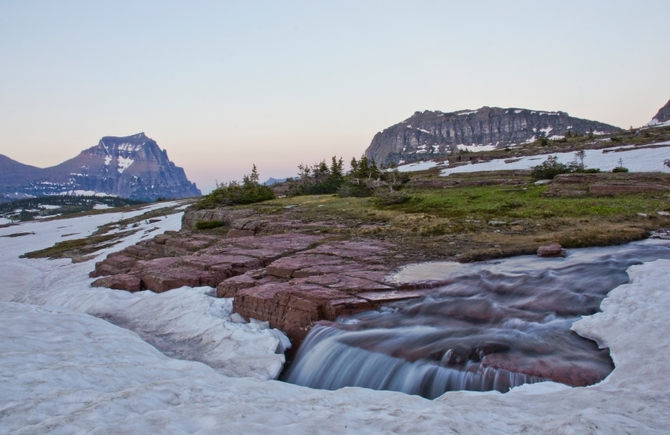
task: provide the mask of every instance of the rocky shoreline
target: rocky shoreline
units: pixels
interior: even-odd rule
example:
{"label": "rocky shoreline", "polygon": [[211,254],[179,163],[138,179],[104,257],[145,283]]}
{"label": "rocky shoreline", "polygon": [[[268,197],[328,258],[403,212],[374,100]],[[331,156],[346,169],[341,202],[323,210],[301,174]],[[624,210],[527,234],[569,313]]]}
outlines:
{"label": "rocky shoreline", "polygon": [[[310,225],[283,219],[267,220],[253,218],[253,210],[216,209],[187,211],[183,218],[183,229],[179,232],[167,232],[109,255],[105,260],[97,263],[90,276],[99,278],[91,285],[131,291],[148,290],[162,292],[185,286],[206,286],[217,287],[217,297],[234,298],[235,311],[242,316],[270,322],[271,326],[283,330],[295,344],[301,342],[313,324],[321,320],[335,320],[338,316],[374,309],[382,304],[422,296],[423,290],[399,288],[385,278],[399,263],[397,247],[390,243],[364,238],[350,240],[319,234],[317,230],[309,232]],[[213,235],[194,230],[197,222],[219,220],[230,228],[225,235]]]}
{"label": "rocky shoreline", "polygon": [[[333,321],[340,316],[370,310],[394,301],[421,297],[434,283],[420,283],[410,286],[400,286],[386,278],[399,266],[414,262],[448,259],[466,261],[535,253],[560,256],[566,254],[560,245],[546,253],[538,248],[561,240],[555,227],[546,235],[538,234],[532,225],[528,235],[517,226],[487,226],[479,231],[433,238],[413,233],[397,233],[399,229],[382,222],[342,219],[325,214],[308,216],[304,206],[288,205],[263,212],[253,208],[187,209],[182,217],[182,229],[178,232],[167,232],[112,254],[96,265],[90,276],[97,278],[91,285],[131,291],[150,290],[158,293],[185,286],[209,286],[217,288],[217,297],[234,298],[235,311],[248,320],[252,318],[269,322],[271,326],[285,332],[296,345],[300,344],[313,324],[319,321]],[[667,191],[668,177],[664,174],[569,174],[555,177],[546,194],[554,197],[590,194],[597,188],[611,194],[633,191],[650,192]],[[607,234],[602,244],[614,244],[642,238],[652,229],[666,220],[659,211],[657,219],[637,216],[634,228],[601,225]],[[217,228],[203,230],[202,224],[216,224]],[[567,230],[574,239],[574,227]],[[413,224],[402,221],[403,228]],[[455,248],[459,255],[450,254]]]}

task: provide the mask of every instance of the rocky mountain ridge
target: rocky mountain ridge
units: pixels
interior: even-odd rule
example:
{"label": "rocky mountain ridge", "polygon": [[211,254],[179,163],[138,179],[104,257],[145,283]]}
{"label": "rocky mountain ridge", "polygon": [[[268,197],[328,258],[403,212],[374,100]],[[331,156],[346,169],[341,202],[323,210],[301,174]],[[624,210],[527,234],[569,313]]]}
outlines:
{"label": "rocky mountain ridge", "polygon": [[449,155],[460,150],[484,151],[531,142],[544,137],[550,139],[559,139],[568,134],[606,134],[621,131],[618,127],[594,121],[572,117],[563,111],[552,112],[513,108],[485,107],[475,110],[464,110],[447,113],[436,111],[415,112],[411,117],[376,134],[365,153],[368,158],[372,158],[379,164],[399,164]]}
{"label": "rocky mountain ridge", "polygon": [[77,156],[58,165],[43,169],[17,162],[0,154],[0,194],[13,199],[54,195],[107,195],[139,200],[153,201],[158,198],[181,198],[202,195],[196,185],[188,180],[183,169],[170,161],[166,151],[159,148],[158,144],[143,133],[139,133],[131,136],[123,137],[106,136],[102,138],[98,144],[83,151]]}
{"label": "rocky mountain ridge", "polygon": [[660,125],[658,126],[670,125],[670,100],[661,108],[660,108],[656,115],[652,118],[651,122],[646,125],[650,126],[655,126]]}

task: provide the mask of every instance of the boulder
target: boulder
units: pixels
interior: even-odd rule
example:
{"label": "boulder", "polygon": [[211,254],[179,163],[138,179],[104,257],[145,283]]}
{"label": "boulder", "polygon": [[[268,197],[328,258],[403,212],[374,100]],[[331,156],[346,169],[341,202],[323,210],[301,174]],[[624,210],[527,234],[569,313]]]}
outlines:
{"label": "boulder", "polygon": [[[420,296],[411,292],[398,292],[383,279],[390,269],[385,260],[392,245],[376,241],[363,239],[323,243],[326,236],[288,232],[277,234],[253,235],[271,225],[289,230],[300,222],[271,222],[249,218],[245,212],[227,211],[191,212],[190,221],[212,219],[224,220],[231,227],[226,238],[200,232],[167,233],[126,248],[98,263],[91,276],[105,276],[110,279],[97,280],[94,285],[133,291],[144,289],[161,292],[184,286],[216,286],[218,297],[233,297],[236,311],[242,316],[270,322],[271,326],[282,329],[294,340],[301,340],[315,321],[326,319],[335,320],[338,316],[372,309],[383,303]],[[312,225],[327,225],[317,222]]]}
{"label": "boulder", "polygon": [[537,251],[537,256],[542,257],[566,257],[566,250],[559,244],[548,245],[539,247]]}
{"label": "boulder", "polygon": [[126,274],[118,274],[100,278],[92,282],[90,286],[97,287],[105,287],[113,289],[126,290],[132,292],[141,291],[141,282],[140,278],[134,275]]}

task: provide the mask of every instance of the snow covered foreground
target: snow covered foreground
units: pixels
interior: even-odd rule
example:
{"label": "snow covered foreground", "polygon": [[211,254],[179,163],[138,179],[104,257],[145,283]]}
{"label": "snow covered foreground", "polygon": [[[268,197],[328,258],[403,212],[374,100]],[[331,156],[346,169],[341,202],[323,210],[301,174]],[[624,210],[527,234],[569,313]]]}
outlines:
{"label": "snow covered foreground", "polygon": [[[136,333],[73,309],[88,308],[94,302],[74,303],[86,292],[96,291],[80,284],[82,273],[90,271],[90,263],[81,269],[65,261],[19,260],[5,252],[10,245],[15,251],[17,241],[30,236],[0,239],[0,264],[3,281],[24,284],[19,290],[0,282],[0,360],[0,433],[33,434],[139,434],[188,434],[416,433],[530,433],[555,434],[624,433],[667,434],[670,426],[670,376],[670,340],[666,334],[670,327],[670,293],[666,285],[670,277],[670,261],[662,260],[630,268],[631,283],[614,289],[602,304],[603,312],[576,322],[574,329],[610,348],[617,368],[603,382],[587,388],[571,388],[560,384],[544,383],[519,387],[504,395],[499,393],[451,392],[433,401],[394,392],[379,392],[350,387],[335,391],[320,391],[256,377],[231,377],[202,363],[169,358],[141,339]],[[125,302],[110,295],[124,295],[131,300],[136,294],[100,290],[99,298],[111,304]],[[48,246],[48,232],[35,225],[34,229]],[[144,295],[140,298],[159,300],[162,295]],[[184,288],[163,295],[189,293]],[[228,309],[216,305],[211,309],[220,313]],[[255,331],[260,342],[263,336],[264,331]],[[192,294],[205,294],[206,290],[193,290]],[[184,308],[195,301],[184,301]],[[149,318],[162,313],[147,313]],[[50,291],[59,296],[50,299]],[[70,281],[72,294],[66,290]],[[7,276],[7,272],[24,274]]]}
{"label": "snow covered foreground", "polygon": [[[159,294],[148,291],[133,293],[102,288],[91,288],[88,273],[93,269],[95,261],[101,261],[109,252],[120,250],[141,240],[169,230],[178,230],[181,226],[182,212],[164,216],[160,222],[143,222],[137,227],[139,231],[113,247],[100,251],[96,258],[82,263],[73,263],[69,260],[19,259],[20,254],[52,246],[56,242],[86,237],[100,225],[139,215],[152,208],[163,207],[167,204],[160,204],[126,214],[112,213],[61,220],[32,222],[0,229],[0,300],[40,305],[55,305],[99,317],[133,331],[168,355],[184,359],[204,362],[223,374],[231,376],[253,376],[263,379],[275,379],[283,368],[284,358],[282,349],[291,345],[285,335],[261,322],[241,324],[231,322],[232,300],[214,298],[214,289],[207,287],[194,288],[186,287]],[[34,233],[17,237],[1,237],[17,233]]]}
{"label": "snow covered foreground", "polygon": [[0,350],[0,432],[23,434],[60,434],[215,433],[242,434],[331,433],[532,433],[555,434],[624,433],[666,434],[670,423],[669,369],[670,349],[668,342],[670,295],[667,289],[670,261],[661,260],[630,268],[631,283],[613,290],[603,304],[604,312],[577,322],[574,329],[610,347],[617,367],[606,380],[592,387],[573,388],[551,383],[536,384],[517,388],[506,394],[462,392],[448,393],[433,401],[397,393],[348,388],[333,392],[312,390],[275,381],[227,377],[200,363],[177,360],[164,356],[133,333],[87,315],[62,308],[0,302]]}

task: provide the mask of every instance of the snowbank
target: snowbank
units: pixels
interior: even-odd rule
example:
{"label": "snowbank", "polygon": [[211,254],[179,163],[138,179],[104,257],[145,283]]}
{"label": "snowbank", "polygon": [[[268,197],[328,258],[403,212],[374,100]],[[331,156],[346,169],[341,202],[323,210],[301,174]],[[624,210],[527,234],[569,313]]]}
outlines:
{"label": "snowbank", "polygon": [[417,162],[399,166],[397,168],[399,172],[414,172],[426,170],[433,168],[437,166],[444,166],[446,162],[425,161]]}
{"label": "snowbank", "polygon": [[140,222],[136,232],[113,247],[100,251],[96,258],[82,263],[73,263],[69,260],[19,259],[20,254],[52,246],[55,242],[87,237],[101,225],[140,215],[148,210],[165,207],[164,203],[129,213],[113,213],[44,222],[31,222],[16,226],[0,229],[0,236],[19,233],[30,233],[20,237],[4,237],[0,239],[0,301],[11,301],[39,305],[56,305],[96,316],[136,332],[144,339],[168,355],[184,359],[204,362],[223,374],[231,376],[252,376],[264,379],[273,379],[282,371],[284,360],[283,349],[291,345],[284,334],[263,324],[240,324],[231,322],[232,300],[214,298],[214,290],[208,287],[192,288],[185,287],[160,294],[147,291],[135,293],[101,288],[91,288],[88,273],[93,269],[95,261],[99,261],[110,252],[120,250],[141,240],[169,230],[179,230],[182,213],[166,215],[158,223]]}
{"label": "snowbank", "polygon": [[670,261],[662,260],[630,268],[631,283],[614,289],[603,303],[603,312],[576,322],[574,329],[610,347],[617,367],[605,381],[591,387],[573,388],[551,383],[534,384],[517,388],[506,394],[461,392],[447,393],[434,401],[392,392],[378,392],[349,387],[334,392],[313,390],[284,383],[247,378],[229,378],[200,363],[174,360],[156,351],[135,334],[88,315],[58,307],[0,303],[0,349],[0,410],[0,433],[14,432],[23,434],[66,433],[118,434],[133,433],[267,434],[306,433],[480,433],[607,434],[630,433],[665,434],[670,426],[668,387],[670,352],[668,341],[670,294],[664,284],[670,276]]}
{"label": "snowbank", "polygon": [[[619,165],[619,158],[624,166],[631,172],[663,172],[670,173],[670,167],[666,166],[663,161],[670,158],[670,141],[653,145],[666,145],[655,148],[637,148],[630,146],[624,146],[595,150],[585,150],[584,166],[588,168],[597,168],[605,172],[610,171]],[[522,157],[518,158],[510,157],[483,162],[450,167],[444,167],[446,162],[425,161],[399,166],[398,171],[403,172],[412,172],[426,170],[439,166],[441,170],[439,175],[446,176],[452,173],[466,173],[484,171],[509,170],[527,170],[542,163],[551,155],[556,155],[560,163],[568,164],[575,160],[575,152],[566,152]],[[614,149],[620,150],[615,153]]]}
{"label": "snowbank", "polygon": [[[586,168],[597,168],[605,172],[610,171],[619,165],[619,158],[624,166],[631,172],[663,172],[670,173],[670,168],[664,165],[663,160],[670,158],[670,146],[655,148],[646,148],[618,147],[624,151],[616,152],[606,150],[585,150],[584,164]],[[549,155],[556,155],[560,163],[567,164],[575,160],[575,152],[560,153],[523,157],[519,160],[511,159],[498,159],[487,162],[478,163],[443,169],[439,175],[445,176],[454,173],[462,173],[482,171],[509,170],[524,170],[540,164],[546,160]],[[667,141],[664,145],[670,145]]]}

